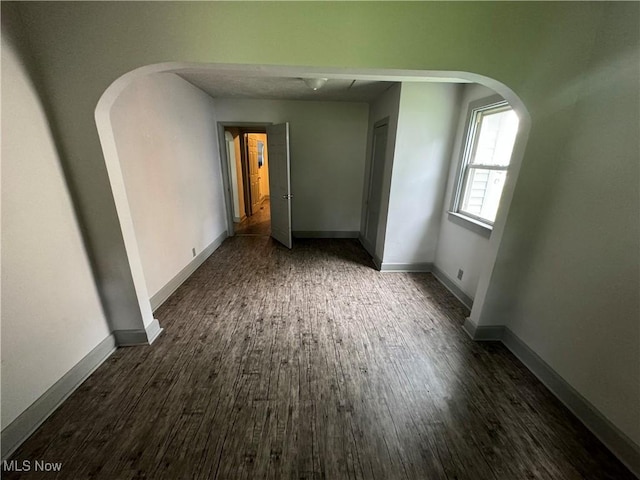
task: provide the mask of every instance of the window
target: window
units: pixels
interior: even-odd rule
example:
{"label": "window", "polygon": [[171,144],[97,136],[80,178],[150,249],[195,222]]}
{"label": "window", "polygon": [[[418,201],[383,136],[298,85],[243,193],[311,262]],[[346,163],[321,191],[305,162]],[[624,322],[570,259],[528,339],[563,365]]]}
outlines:
{"label": "window", "polygon": [[471,105],[467,125],[457,186],[453,203],[452,213],[470,219],[486,228],[491,229],[495,220],[509,165],[518,128],[518,117],[508,103],[502,100],[487,99]]}

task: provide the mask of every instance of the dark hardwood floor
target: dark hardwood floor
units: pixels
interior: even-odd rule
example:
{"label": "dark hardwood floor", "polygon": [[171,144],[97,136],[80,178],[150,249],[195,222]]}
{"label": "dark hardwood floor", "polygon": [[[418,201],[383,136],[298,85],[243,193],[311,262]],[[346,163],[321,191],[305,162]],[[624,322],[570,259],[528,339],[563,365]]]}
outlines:
{"label": "dark hardwood floor", "polygon": [[472,342],[460,327],[467,312],[430,274],[381,273],[374,270],[365,251],[353,240],[299,240],[290,252],[265,236],[232,237],[155,313],[165,331],[152,347],[120,348],[46,421],[12,458],[63,462],[61,474],[5,474],[2,478],[127,479],[503,479],[629,479],[633,477],[594,436],[573,417],[502,344]]}
{"label": "dark hardwood floor", "polygon": [[253,215],[246,218],[241,222],[234,224],[234,231],[236,235],[260,235],[269,236],[271,232],[270,203],[270,199],[264,199],[261,203],[257,210]]}

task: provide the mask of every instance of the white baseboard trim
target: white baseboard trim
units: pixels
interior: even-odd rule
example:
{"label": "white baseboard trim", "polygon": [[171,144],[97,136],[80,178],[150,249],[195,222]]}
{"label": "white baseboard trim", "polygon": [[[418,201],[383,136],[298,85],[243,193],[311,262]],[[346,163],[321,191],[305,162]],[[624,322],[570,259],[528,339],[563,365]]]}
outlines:
{"label": "white baseboard trim", "polygon": [[471,322],[469,317],[467,317],[463,323],[462,327],[464,331],[465,331],[472,340],[476,340],[478,341],[482,339],[476,338],[476,333],[477,327]]}
{"label": "white baseboard trim", "polygon": [[438,281],[444,286],[462,303],[471,311],[473,304],[473,299],[458,287],[452,279],[437,267],[438,266],[433,265],[431,272]]}
{"label": "white baseboard trim", "polygon": [[192,275],[195,271],[223,242],[228,236],[228,232],[226,230],[214,240],[214,241],[195,257],[175,276],[164,286],[150,298],[151,308],[154,311],[163,304],[188,277]]}
{"label": "white baseboard trim", "polygon": [[146,333],[148,341],[147,343],[150,345],[155,342],[155,341],[160,335],[163,331],[163,329],[160,325],[157,319],[154,318],[152,322],[148,325],[145,328]]}
{"label": "white baseboard trim", "polygon": [[121,330],[114,330],[113,334],[116,340],[116,344],[120,347],[139,346],[149,345],[153,343],[163,331],[159,324],[158,320],[155,319],[143,329]]}
{"label": "white baseboard trim", "polygon": [[292,231],[292,236],[296,238],[305,239],[329,239],[358,238],[361,232],[357,231]]}
{"label": "white baseboard trim", "polygon": [[640,476],[640,446],[636,444],[625,434],[606,418],[585,398],[567,382],[540,357],[509,329],[505,327],[502,342],[571,412],[601,441],[637,476]]}
{"label": "white baseboard trim", "polygon": [[146,331],[143,329],[129,330],[114,330],[113,333],[116,343],[120,347],[148,345],[148,339]]}
{"label": "white baseboard trim", "polygon": [[502,341],[506,327],[501,325],[477,326],[471,322],[469,318],[466,318],[463,327],[472,339],[478,341]]}
{"label": "white baseboard trim", "polygon": [[9,457],[80,385],[117,349],[114,335],[110,334],[74,366],[1,432],[1,456],[3,461]]}
{"label": "white baseboard trim", "polygon": [[376,255],[375,254],[372,247],[368,242],[362,235],[363,234],[359,233],[358,238],[358,239],[363,247],[372,257]]}
{"label": "white baseboard trim", "polygon": [[381,262],[378,269],[382,272],[402,272],[427,273],[432,271],[433,265],[432,263],[397,263]]}
{"label": "white baseboard trim", "polygon": [[606,418],[584,397],[565,380],[536,353],[508,328],[504,326],[475,326],[467,318],[464,327],[474,340],[480,341],[497,340],[502,342],[543,384],[629,469],[640,478],[640,446]]}

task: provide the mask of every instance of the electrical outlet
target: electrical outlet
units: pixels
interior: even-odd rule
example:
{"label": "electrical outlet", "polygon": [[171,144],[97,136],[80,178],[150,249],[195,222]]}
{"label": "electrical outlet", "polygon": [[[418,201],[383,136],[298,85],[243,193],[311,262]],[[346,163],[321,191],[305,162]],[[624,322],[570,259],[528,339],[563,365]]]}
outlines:
{"label": "electrical outlet", "polygon": [[192,254],[194,258],[196,255],[196,249],[194,248],[192,248]]}
{"label": "electrical outlet", "polygon": [[457,274],[457,278],[460,280],[462,280],[463,276],[464,273],[462,269],[459,269]]}

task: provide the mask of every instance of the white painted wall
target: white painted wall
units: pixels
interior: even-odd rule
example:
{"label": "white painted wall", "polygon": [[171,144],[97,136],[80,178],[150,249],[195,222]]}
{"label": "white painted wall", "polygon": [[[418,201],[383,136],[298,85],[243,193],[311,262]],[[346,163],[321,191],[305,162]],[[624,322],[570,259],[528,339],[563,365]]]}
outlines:
{"label": "white painted wall", "polygon": [[135,81],[124,90],[112,108],[111,117],[116,143],[148,291],[150,296],[154,295],[192,261],[192,247],[199,254],[227,229],[217,134],[217,127],[213,101],[208,95],[174,74],[164,73],[150,75]]}
{"label": "white painted wall", "polygon": [[[465,126],[469,104],[475,100],[496,95],[493,90],[478,84],[467,84],[462,87],[462,99],[460,104],[459,115],[451,158],[447,185],[441,217],[441,224],[434,264],[443,273],[469,297],[474,298],[489,244],[490,239],[452,221],[448,213],[451,206],[451,201],[455,186],[462,147],[465,139]],[[457,275],[458,269],[462,269],[464,273],[462,280],[458,280]]]}
{"label": "white painted wall", "polygon": [[401,88],[399,114],[392,171],[390,195],[383,260],[384,264],[401,264],[430,263],[434,261],[440,226],[446,179],[449,169],[454,126],[459,110],[458,85],[431,83],[403,83]]}
{"label": "white painted wall", "polygon": [[366,165],[363,190],[361,220],[361,238],[365,236],[366,218],[367,211],[366,204],[369,193],[369,187],[372,163],[372,146],[374,125],[379,121],[388,118],[388,131],[385,161],[382,184],[382,191],[380,203],[380,218],[378,224],[378,232],[374,254],[378,259],[382,259],[384,251],[384,243],[385,239],[391,177],[395,147],[399,113],[401,85],[397,83],[387,90],[370,105],[368,121],[366,152]]}
{"label": "white painted wall", "polygon": [[[640,151],[638,136],[640,121],[638,79],[640,68],[640,47],[637,5],[607,9],[594,46],[594,53],[587,72],[569,89],[549,96],[548,101],[539,105],[537,114],[546,119],[543,125],[533,130],[528,151],[518,182],[519,190],[513,201],[500,254],[504,261],[498,263],[494,282],[501,290],[488,290],[485,322],[503,322],[559,374],[639,446],[640,440],[640,205],[639,197]],[[549,145],[541,141],[541,135],[547,135]]]}
{"label": "white painted wall", "polygon": [[101,304],[52,135],[37,93],[19,51],[18,42],[6,20],[3,8],[2,43],[2,168],[1,193],[2,333],[2,406],[1,425],[3,430],[58,380],[109,335],[109,329]]}
{"label": "white painted wall", "polygon": [[359,231],[365,158],[368,105],[363,103],[230,99],[215,99],[216,116],[220,122],[253,122],[290,123],[291,174],[292,199],[292,230],[297,231]]}

